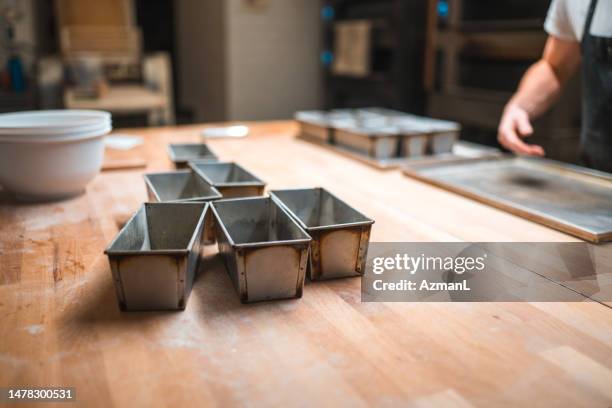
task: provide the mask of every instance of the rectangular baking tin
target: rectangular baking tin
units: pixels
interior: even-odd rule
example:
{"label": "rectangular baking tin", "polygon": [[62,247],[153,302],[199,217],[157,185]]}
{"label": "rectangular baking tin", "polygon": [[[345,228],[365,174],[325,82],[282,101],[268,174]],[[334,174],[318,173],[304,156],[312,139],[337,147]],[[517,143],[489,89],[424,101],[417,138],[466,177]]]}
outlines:
{"label": "rectangular baking tin", "polygon": [[202,202],[214,200],[222,198],[222,194],[205,179],[198,174],[189,170],[181,170],[172,172],[149,173],[144,175],[145,182],[149,199],[152,202]]}
{"label": "rectangular baking tin", "polygon": [[216,222],[216,228],[219,251],[225,262],[226,268],[241,300],[244,303],[277,299],[298,298],[302,296],[304,280],[311,238],[275,200],[268,197],[225,200],[215,202],[212,207]]}
{"label": "rectangular baking tin", "polygon": [[373,221],[324,189],[320,188],[277,190],[270,192],[313,239],[310,252],[308,273],[311,280],[319,280],[362,275],[364,273],[370,234]]}
{"label": "rectangular baking tin", "polygon": [[168,153],[171,160],[177,169],[187,168],[189,161],[196,160],[203,160],[218,161],[217,157],[211,149],[206,144],[200,143],[187,143],[185,144],[170,144],[168,147]]}
{"label": "rectangular baking tin", "polygon": [[390,129],[382,128],[378,129],[370,128],[347,127],[345,128],[336,128],[334,134],[334,138],[337,145],[343,146],[366,154],[370,157],[378,159],[385,159],[398,156],[399,150],[399,129]]}
{"label": "rectangular baking tin", "polygon": [[189,163],[190,168],[199,175],[222,194],[224,198],[236,198],[256,196],[262,196],[266,185],[267,184],[252,173],[236,163],[230,162],[202,162],[197,161]]}
{"label": "rectangular baking tin", "polygon": [[121,230],[104,252],[108,256],[120,309],[125,311],[146,310],[181,310],[185,308],[197,269],[202,249],[202,240],[208,203],[144,203]]}
{"label": "rectangular baking tin", "polygon": [[459,131],[448,131],[446,132],[442,132],[432,133],[430,136],[430,150],[432,154],[436,154],[451,153],[453,149],[453,146],[459,138]]}

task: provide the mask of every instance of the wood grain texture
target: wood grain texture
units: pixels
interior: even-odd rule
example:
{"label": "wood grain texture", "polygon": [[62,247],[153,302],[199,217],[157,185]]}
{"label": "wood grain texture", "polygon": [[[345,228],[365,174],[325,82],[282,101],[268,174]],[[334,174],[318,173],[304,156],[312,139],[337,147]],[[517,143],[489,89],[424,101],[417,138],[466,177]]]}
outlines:
{"label": "wood grain texture", "polygon": [[[131,213],[147,198],[141,169],[101,173],[88,187],[86,194],[68,201],[37,205],[15,203],[0,191],[0,386],[74,386],[79,407],[135,406],[429,406],[433,404],[464,406],[611,406],[612,398],[607,385],[612,369],[612,310],[598,303],[493,303],[471,304],[433,303],[360,303],[360,279],[307,283],[303,299],[242,306],[214,248],[210,248],[197,278],[186,311],[171,313],[122,313],[118,310],[107,260],[102,251]],[[372,233],[372,241],[416,240],[423,241],[575,241],[570,236],[403,176],[399,171],[384,172],[294,138],[297,127],[289,122],[253,123],[250,136],[241,140],[210,140],[211,147],[223,160],[235,160],[268,182],[269,189],[322,185],[376,220]],[[136,151],[149,162],[146,172],[173,168],[164,148],[170,142],[197,141],[201,126],[134,130],[146,140]]]}

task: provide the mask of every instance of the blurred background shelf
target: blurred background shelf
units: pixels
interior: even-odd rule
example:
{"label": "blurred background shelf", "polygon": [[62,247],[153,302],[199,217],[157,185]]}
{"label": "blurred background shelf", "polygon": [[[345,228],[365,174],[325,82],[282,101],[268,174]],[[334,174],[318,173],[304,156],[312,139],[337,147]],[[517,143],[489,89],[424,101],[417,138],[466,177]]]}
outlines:
{"label": "blurred background shelf", "polygon": [[[64,97],[75,85],[70,73],[84,64],[82,55],[100,60],[111,97],[125,87],[142,87],[137,99],[143,103],[126,114],[120,103],[115,110],[118,126],[220,121],[285,119],[302,110],[379,106],[462,123],[462,139],[497,146],[496,131],[502,110],[529,66],[540,58],[547,36],[542,27],[551,0],[296,0],[274,1],[230,0],[100,0],[91,5],[81,0],[0,0],[0,5],[11,4],[17,8],[16,32],[18,42],[27,45],[28,51],[20,51],[28,86],[24,95],[9,95],[0,105],[4,110],[89,106],[93,102]],[[534,124],[536,131],[533,142],[554,146],[551,158],[576,162],[581,121],[580,80],[574,79],[556,106]],[[108,105],[101,86],[99,106],[115,107]],[[0,54],[0,64],[7,56]]]}
{"label": "blurred background shelf", "polygon": [[[497,128],[504,106],[517,88],[524,72],[541,57],[547,36],[542,27],[551,0],[500,0],[495,2],[480,0],[442,0],[429,2],[429,27],[427,35],[426,64],[424,82],[428,97],[427,112],[432,116],[461,122],[464,126],[462,139],[496,146]],[[576,79],[571,82],[555,107],[534,122],[535,134],[529,141],[545,145],[549,157],[568,162],[577,162],[581,117],[580,100],[580,80]]]}
{"label": "blurred background shelf", "polygon": [[[380,106],[418,113],[424,113],[425,105],[425,94],[422,86],[423,68],[422,62],[425,48],[427,1],[379,0],[332,0],[322,2],[321,14],[323,22],[323,48],[322,55],[324,94],[324,108],[345,108],[369,106]],[[337,74],[338,59],[344,54],[358,53],[359,48],[366,48],[362,52],[366,67],[361,75],[355,75],[351,78]],[[345,45],[339,36],[337,27],[353,23],[367,24],[366,34],[368,38],[350,37]],[[352,63],[360,64],[358,59]]]}

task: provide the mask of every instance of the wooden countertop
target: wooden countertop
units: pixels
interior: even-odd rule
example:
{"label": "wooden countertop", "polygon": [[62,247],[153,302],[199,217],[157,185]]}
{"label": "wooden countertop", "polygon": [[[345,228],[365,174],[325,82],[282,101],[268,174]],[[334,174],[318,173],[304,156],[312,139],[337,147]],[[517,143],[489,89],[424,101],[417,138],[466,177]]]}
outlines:
{"label": "wooden countertop", "polygon": [[[78,403],[84,406],[201,406],[250,405],[273,406],[335,405],[366,406],[428,405],[487,406],[497,405],[608,406],[612,404],[612,310],[600,303],[361,303],[359,278],[306,284],[303,299],[242,305],[212,246],[197,279],[186,310],[173,313],[121,313],[117,306],[108,263],[102,251],[121,225],[146,197],[141,170],[103,172],[88,187],[86,194],[67,201],[41,205],[16,204],[0,192],[0,386],[75,386]],[[324,186],[375,219],[372,241],[574,241],[572,237],[410,179],[395,171],[384,172],[293,138],[297,128],[290,121],[252,124],[252,135],[245,139],[209,141],[221,159],[235,160],[266,180],[269,188]],[[128,130],[145,138],[145,144],[128,152],[109,152],[111,158],[147,159],[149,171],[172,168],[165,151],[168,142],[197,141],[201,126]]]}

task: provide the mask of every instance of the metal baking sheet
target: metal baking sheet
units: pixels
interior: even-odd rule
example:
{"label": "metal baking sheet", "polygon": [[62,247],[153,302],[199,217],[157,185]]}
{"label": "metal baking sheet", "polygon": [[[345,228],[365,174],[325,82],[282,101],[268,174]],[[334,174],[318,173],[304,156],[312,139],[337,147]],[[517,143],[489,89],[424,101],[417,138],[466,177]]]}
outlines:
{"label": "metal baking sheet", "polygon": [[189,165],[193,172],[197,174],[220,192],[224,198],[236,198],[256,196],[261,196],[263,195],[266,184],[251,172],[236,163],[230,162],[190,162]]}
{"label": "metal baking sheet", "polygon": [[404,170],[408,176],[418,179],[548,226],[591,242],[612,241],[612,175],[545,159],[513,157],[504,157],[496,159],[426,166]]}

